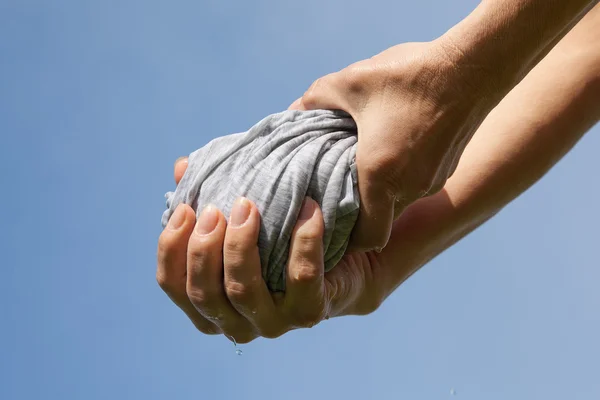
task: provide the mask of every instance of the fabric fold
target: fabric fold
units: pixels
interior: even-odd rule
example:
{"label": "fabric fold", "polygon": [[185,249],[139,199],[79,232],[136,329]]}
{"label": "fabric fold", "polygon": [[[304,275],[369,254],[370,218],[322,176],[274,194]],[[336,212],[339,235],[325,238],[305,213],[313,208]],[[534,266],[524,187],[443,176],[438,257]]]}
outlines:
{"label": "fabric fold", "polygon": [[307,196],[317,201],[322,210],[325,228],[323,243],[324,247],[325,271],[330,270],[339,262],[347,247],[350,234],[357,220],[359,209],[359,199],[355,161],[357,138],[356,124],[349,115],[340,111],[304,111],[290,110],[268,116],[247,131],[217,138],[190,154],[187,170],[175,191],[166,193],[167,208],[162,217],[162,224],[164,228],[176,207],[183,202],[193,207],[197,216],[207,204],[216,205],[228,219],[234,200],[242,195],[255,203],[261,215],[261,224],[258,244],[263,277],[271,291],[285,291],[285,276],[290,240],[303,200]]}

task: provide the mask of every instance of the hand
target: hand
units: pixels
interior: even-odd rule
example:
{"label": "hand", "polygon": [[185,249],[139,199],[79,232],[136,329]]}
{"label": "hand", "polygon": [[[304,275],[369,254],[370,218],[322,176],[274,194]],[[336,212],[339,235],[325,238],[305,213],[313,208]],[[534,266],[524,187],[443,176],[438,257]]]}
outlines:
{"label": "hand", "polygon": [[[375,310],[383,299],[381,285],[384,280],[380,273],[379,253],[347,254],[331,272],[324,273],[322,239],[324,226],[321,212],[316,202],[307,198],[292,236],[287,270],[286,293],[269,293],[261,274],[261,267],[257,245],[260,219],[259,211],[250,201],[237,199],[228,223],[220,211],[210,206],[202,212],[197,222],[192,208],[185,204],[179,205],[159,239],[157,278],[159,284],[177,306],[183,310],[199,330],[206,334],[223,334],[239,343],[246,343],[259,336],[275,338],[292,329],[311,327],[329,317],[351,314],[366,314]],[[175,181],[179,182],[187,166],[187,159],[179,159],[175,166]]]}
{"label": "hand", "polygon": [[438,192],[453,172],[466,145],[485,116],[494,105],[482,80],[477,87],[473,86],[473,71],[467,80],[466,73],[456,66],[453,47],[448,41],[439,40],[427,43],[411,43],[395,46],[367,60],[361,61],[316,81],[303,96],[291,105],[290,109],[340,109],[349,113],[358,125],[358,143],[356,159],[361,206],[359,217],[351,238],[351,249],[366,250],[385,247],[389,239],[393,222],[409,204],[420,198]]}

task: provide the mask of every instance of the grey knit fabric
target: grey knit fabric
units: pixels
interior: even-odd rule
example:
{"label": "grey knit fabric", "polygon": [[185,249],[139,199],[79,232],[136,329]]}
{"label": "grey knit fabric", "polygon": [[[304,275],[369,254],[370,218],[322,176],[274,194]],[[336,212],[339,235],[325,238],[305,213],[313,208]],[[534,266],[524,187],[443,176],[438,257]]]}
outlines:
{"label": "grey knit fabric", "polygon": [[323,212],[325,226],[324,243],[325,271],[332,269],[345,252],[350,234],[358,217],[359,203],[355,157],[357,140],[356,125],[349,115],[340,111],[288,111],[268,116],[246,132],[220,137],[210,142],[190,155],[187,169],[175,192],[166,193],[167,208],[162,217],[163,228],[180,202],[192,205],[198,216],[208,203],[217,206],[227,218],[236,198],[244,196],[255,203],[261,215],[261,225],[258,245],[262,266],[263,277],[271,291],[285,291],[285,269],[288,256],[290,239],[304,198],[308,196],[317,201]]}

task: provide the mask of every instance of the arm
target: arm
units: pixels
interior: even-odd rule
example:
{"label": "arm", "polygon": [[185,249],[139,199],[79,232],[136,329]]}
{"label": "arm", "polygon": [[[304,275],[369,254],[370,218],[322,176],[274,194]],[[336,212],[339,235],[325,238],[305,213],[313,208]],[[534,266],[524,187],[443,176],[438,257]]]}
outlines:
{"label": "arm", "polygon": [[[316,202],[307,200],[290,241],[290,253],[286,270],[286,292],[270,295],[263,281],[257,245],[260,219],[257,208],[245,202],[236,201],[237,207],[249,208],[247,222],[241,225],[229,224],[218,210],[207,207],[196,220],[195,212],[188,205],[180,205],[159,239],[157,279],[162,288],[203,333],[222,333],[242,344],[260,336],[273,338],[300,327],[311,327],[325,318],[351,314],[366,314],[377,308],[382,300],[416,270],[491,217],[548,171],[600,117],[600,50],[595,41],[600,32],[600,7],[596,7],[492,112],[478,130],[461,158],[454,175],[449,179],[441,192],[416,202],[394,223],[389,244],[382,252],[348,252],[336,267],[324,274],[323,261],[323,217]],[[180,179],[185,166],[176,166],[176,181]],[[374,109],[386,111],[385,103],[374,102]],[[366,148],[368,157],[377,156],[375,149]],[[389,130],[389,123],[381,125],[386,131],[372,131],[378,134]],[[412,120],[418,128],[426,120]],[[426,98],[412,98],[413,103],[422,100],[427,104]],[[390,107],[403,103],[392,100]],[[402,115],[410,118],[412,111]]]}
{"label": "arm", "polygon": [[450,178],[442,191],[431,197],[422,199],[411,205],[394,226],[390,244],[382,254],[385,258],[384,265],[395,264],[394,268],[385,269],[388,275],[383,292],[387,295],[416,270],[489,219],[543,176],[600,118],[600,46],[596,40],[600,35],[600,6],[596,6],[581,21],[502,101],[488,116],[467,146],[454,175]]}
{"label": "arm", "polygon": [[441,37],[441,43],[449,46],[450,54],[462,77],[462,81],[469,85],[485,85],[485,92],[494,105],[501,100],[570,29],[599,1],[581,0],[483,0],[471,14]]}
{"label": "arm", "polygon": [[483,0],[476,10],[441,37],[431,42],[400,44],[315,81],[309,89],[291,108],[302,109],[340,109],[348,112],[357,123],[358,137],[356,160],[361,206],[359,216],[351,237],[351,248],[357,252],[386,247],[389,241],[394,221],[411,204],[421,198],[439,192],[455,170],[465,148],[475,132],[489,113],[552,46],[597,0]]}

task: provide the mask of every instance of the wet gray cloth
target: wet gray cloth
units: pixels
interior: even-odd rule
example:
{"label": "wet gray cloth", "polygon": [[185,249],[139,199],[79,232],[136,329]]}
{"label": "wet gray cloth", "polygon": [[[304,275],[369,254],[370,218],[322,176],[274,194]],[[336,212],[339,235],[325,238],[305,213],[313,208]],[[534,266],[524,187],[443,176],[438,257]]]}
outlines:
{"label": "wet gray cloth", "polygon": [[357,140],[356,125],[349,115],[340,111],[288,111],[268,116],[253,127],[249,131],[217,138],[190,155],[187,169],[175,192],[166,193],[167,208],[162,217],[163,228],[180,202],[192,205],[198,216],[206,205],[215,204],[228,219],[234,200],[242,195],[255,203],[261,215],[261,225],[258,245],[262,266],[263,277],[272,291],[285,291],[285,269],[288,256],[290,239],[304,198],[308,196],[317,201],[322,210],[325,224],[324,245],[325,271],[332,269],[345,252],[350,234],[358,217],[359,203],[355,157]]}

